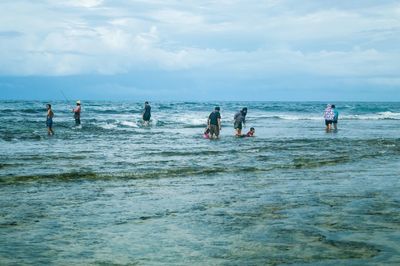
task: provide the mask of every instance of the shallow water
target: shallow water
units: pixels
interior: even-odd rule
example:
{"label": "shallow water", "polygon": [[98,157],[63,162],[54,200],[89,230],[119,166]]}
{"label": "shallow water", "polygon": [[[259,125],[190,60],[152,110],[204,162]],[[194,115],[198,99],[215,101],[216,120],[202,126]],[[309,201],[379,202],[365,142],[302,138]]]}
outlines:
{"label": "shallow water", "polygon": [[[153,114],[151,127],[143,127],[139,121],[142,104],[125,102],[83,102],[82,128],[74,128],[68,105],[64,102],[53,102],[55,137],[46,137],[44,102],[0,102],[0,207],[0,264],[117,265],[191,264],[200,265],[389,265],[400,264],[400,182],[400,140],[399,135],[400,103],[337,103],[341,118],[338,133],[325,133],[321,115],[324,103],[221,102],[223,125],[221,140],[215,141],[204,140],[201,136],[207,116],[215,103],[152,103]],[[247,127],[256,127],[256,138],[233,138],[232,119],[234,112],[245,105],[249,108]]]}

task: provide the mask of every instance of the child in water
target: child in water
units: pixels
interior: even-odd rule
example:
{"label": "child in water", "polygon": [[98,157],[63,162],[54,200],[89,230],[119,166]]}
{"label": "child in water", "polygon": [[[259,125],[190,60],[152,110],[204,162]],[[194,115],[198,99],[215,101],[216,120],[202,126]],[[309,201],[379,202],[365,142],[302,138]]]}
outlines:
{"label": "child in water", "polygon": [[244,136],[249,137],[253,137],[255,132],[255,128],[253,127],[251,127],[249,132]]}
{"label": "child in water", "polygon": [[209,132],[210,134],[210,129],[207,127],[204,132],[203,137],[203,138],[208,139],[210,138]]}
{"label": "child in water", "polygon": [[251,127],[249,131],[248,130],[247,134],[243,134],[237,137],[254,137],[255,132],[255,128],[253,127]]}

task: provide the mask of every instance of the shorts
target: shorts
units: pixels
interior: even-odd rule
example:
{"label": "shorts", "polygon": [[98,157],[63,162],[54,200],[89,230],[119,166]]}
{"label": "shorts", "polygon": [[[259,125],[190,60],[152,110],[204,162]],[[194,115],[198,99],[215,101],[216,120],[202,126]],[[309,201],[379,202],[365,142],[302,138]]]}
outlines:
{"label": "shorts", "polygon": [[75,118],[75,121],[76,125],[80,125],[81,123],[80,118]]}
{"label": "shorts", "polygon": [[143,116],[143,120],[146,121],[150,121],[151,115],[149,114],[144,114]]}
{"label": "shorts", "polygon": [[210,135],[214,135],[218,137],[220,132],[218,125],[210,125]]}
{"label": "shorts", "polygon": [[333,120],[332,122],[333,124],[337,124],[338,122],[338,120]]}
{"label": "shorts", "polygon": [[242,127],[242,123],[240,122],[235,122],[234,125],[234,129],[240,129],[241,131]]}
{"label": "shorts", "polygon": [[327,126],[332,124],[334,122],[331,120],[325,120],[325,125]]}
{"label": "shorts", "polygon": [[48,128],[52,128],[53,122],[54,121],[50,118],[46,120],[46,125]]}

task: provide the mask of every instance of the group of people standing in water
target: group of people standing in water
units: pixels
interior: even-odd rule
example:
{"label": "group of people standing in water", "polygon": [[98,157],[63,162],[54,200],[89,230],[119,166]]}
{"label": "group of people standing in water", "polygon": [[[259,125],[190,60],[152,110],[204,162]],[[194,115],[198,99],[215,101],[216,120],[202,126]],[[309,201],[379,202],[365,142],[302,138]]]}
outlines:
{"label": "group of people standing in water", "polygon": [[[209,116],[207,122],[207,127],[204,133],[204,138],[219,138],[219,134],[221,129],[221,122],[220,107],[216,106],[214,110]],[[255,130],[254,128],[250,128],[250,131],[246,134],[242,135],[241,131],[245,123],[245,119],[247,114],[247,106],[235,114],[234,119],[234,128],[236,131],[236,137],[250,137],[254,136]],[[52,109],[51,104],[46,104],[47,111],[46,124],[48,131],[48,135],[54,135],[53,126],[53,121],[54,113]],[[150,122],[151,114],[151,107],[148,101],[146,101],[142,113],[143,125],[148,126]],[[76,103],[76,107],[72,109],[73,114],[74,112],[75,125],[80,127],[81,123],[80,119],[81,111],[81,102],[79,99]]]}
{"label": "group of people standing in water", "polygon": [[337,127],[339,115],[339,113],[337,110],[335,105],[333,104],[328,104],[325,110],[324,115],[325,123],[326,127],[326,131],[328,132],[332,130],[332,126],[333,126],[333,130],[337,131]]}
{"label": "group of people standing in water", "polygon": [[[219,138],[219,136],[221,129],[221,121],[220,108],[218,105],[210,114],[207,121],[207,127],[204,132],[204,138],[211,139]],[[250,137],[254,136],[255,130],[253,127],[249,129],[251,130],[246,134],[242,134],[242,130],[246,120],[245,120],[247,113],[247,107],[244,107],[243,109],[238,112],[234,115],[234,122],[235,136],[238,137]]]}
{"label": "group of people standing in water", "polygon": [[[53,121],[54,113],[52,109],[51,104],[46,104],[47,111],[46,124],[48,131],[48,135],[54,135],[53,126]],[[151,116],[151,108],[150,104],[146,100],[142,114],[143,122],[143,123],[146,127],[149,124]],[[73,114],[74,112],[75,126],[80,126],[81,124],[80,115],[81,117],[81,101],[79,100],[77,101],[76,102],[76,107],[72,109]]]}
{"label": "group of people standing in water", "polygon": [[[54,135],[53,126],[53,121],[54,113],[52,109],[51,104],[47,104],[46,107],[47,111],[46,124],[48,131],[48,135]],[[79,99],[76,103],[76,107],[72,109],[72,111],[74,114],[75,124],[76,126],[80,126],[81,122],[80,118],[81,110],[81,103]]]}
{"label": "group of people standing in water", "polygon": [[[221,120],[220,107],[216,106],[213,111],[209,114],[207,121],[207,126],[204,132],[204,138],[210,139],[214,139],[219,138],[220,133],[221,129]],[[253,137],[255,133],[254,127],[251,127],[247,134],[242,134],[242,130],[246,123],[247,107],[244,107],[234,115],[233,119],[234,121],[235,137]],[[334,104],[328,104],[324,112],[324,116],[326,128],[326,131],[337,130],[337,126],[339,114]],[[51,103],[46,105],[47,111],[46,125],[48,130],[48,135],[54,135],[53,126],[53,121],[54,113],[51,107]],[[151,114],[151,106],[147,100],[144,105],[144,108],[142,113],[143,125],[148,126],[150,122]],[[74,112],[75,125],[80,127],[81,123],[80,117],[81,113],[81,102],[79,99],[76,103],[76,107],[72,109],[73,114]]]}

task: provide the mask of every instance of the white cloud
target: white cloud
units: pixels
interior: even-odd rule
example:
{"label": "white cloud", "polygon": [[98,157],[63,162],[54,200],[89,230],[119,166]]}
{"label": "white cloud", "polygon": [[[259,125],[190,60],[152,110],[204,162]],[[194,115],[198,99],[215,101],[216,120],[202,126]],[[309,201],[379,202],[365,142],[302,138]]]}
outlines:
{"label": "white cloud", "polygon": [[91,8],[100,6],[103,2],[103,0],[71,0],[57,1],[51,0],[50,3],[55,4],[59,3],[58,4],[70,6],[77,7]]}
{"label": "white cloud", "polygon": [[317,3],[313,1],[306,1],[302,5],[290,0],[256,1],[190,1],[183,3],[179,1],[103,1],[99,0],[61,1],[50,0],[46,3],[36,4],[26,1],[0,3],[0,32],[19,34],[2,34],[0,45],[0,75],[66,75],[96,73],[103,74],[125,73],[139,69],[186,70],[201,71],[210,75],[257,76],[301,74],[341,77],[368,77],[378,82],[397,74],[400,67],[399,49],[396,44],[400,39],[396,33],[400,32],[399,5],[391,1],[381,4],[367,4],[361,8],[350,6]]}

